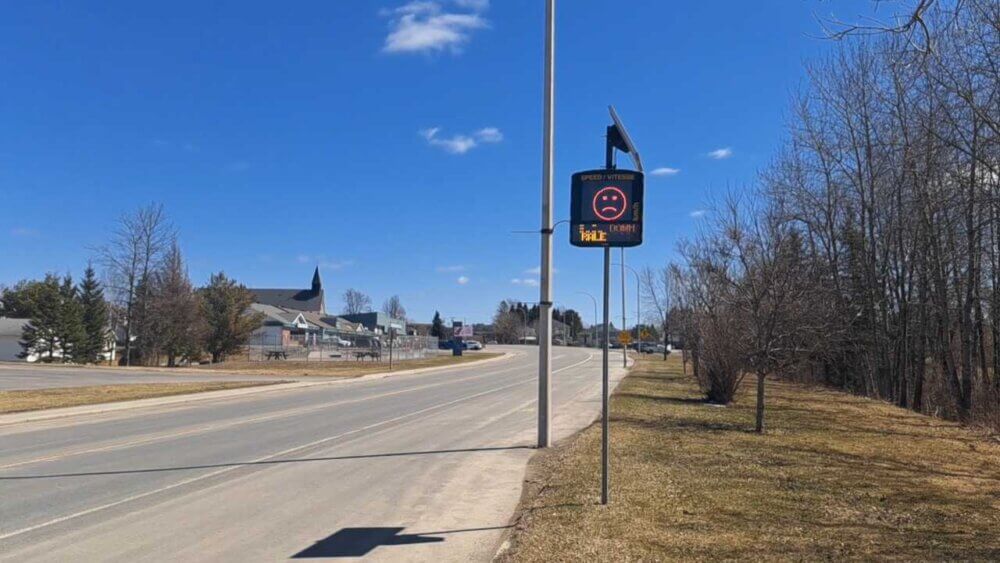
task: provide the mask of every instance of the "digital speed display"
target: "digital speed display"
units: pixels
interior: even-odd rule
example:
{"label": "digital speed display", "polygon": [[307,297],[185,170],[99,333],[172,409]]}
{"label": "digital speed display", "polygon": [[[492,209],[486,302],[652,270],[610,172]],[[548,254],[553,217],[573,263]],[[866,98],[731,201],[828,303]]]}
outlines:
{"label": "digital speed display", "polygon": [[641,245],[642,241],[643,174],[637,171],[623,170],[595,170],[576,173],[572,176],[571,197],[571,245],[587,247],[628,247]]}

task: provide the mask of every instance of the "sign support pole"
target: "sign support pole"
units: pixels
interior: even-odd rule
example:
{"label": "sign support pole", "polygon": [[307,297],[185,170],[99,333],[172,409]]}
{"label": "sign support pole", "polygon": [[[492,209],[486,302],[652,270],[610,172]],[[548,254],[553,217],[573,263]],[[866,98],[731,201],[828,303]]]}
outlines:
{"label": "sign support pole", "polygon": [[538,338],[539,356],[537,448],[546,448],[550,446],[551,422],[551,357],[552,335],[552,290],[553,212],[552,208],[553,190],[554,102],[555,0],[546,0],[546,34],[544,76],[544,105],[541,228],[541,254]]}
{"label": "sign support pole", "polygon": [[602,435],[601,458],[602,467],[601,498],[602,505],[607,505],[609,501],[609,359],[609,319],[611,247],[605,245],[604,250],[603,279],[603,326],[604,330],[602,348]]}

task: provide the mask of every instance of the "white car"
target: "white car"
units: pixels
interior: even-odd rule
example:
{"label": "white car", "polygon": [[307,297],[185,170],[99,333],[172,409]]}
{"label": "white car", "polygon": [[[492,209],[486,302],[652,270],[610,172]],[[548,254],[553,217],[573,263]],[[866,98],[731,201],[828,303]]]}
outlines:
{"label": "white car", "polygon": [[338,337],[334,337],[333,340],[336,345],[340,347],[350,347],[352,346],[352,342]]}
{"label": "white car", "polygon": [[483,344],[478,341],[474,340],[464,340],[465,349],[470,350],[481,350],[484,348]]}

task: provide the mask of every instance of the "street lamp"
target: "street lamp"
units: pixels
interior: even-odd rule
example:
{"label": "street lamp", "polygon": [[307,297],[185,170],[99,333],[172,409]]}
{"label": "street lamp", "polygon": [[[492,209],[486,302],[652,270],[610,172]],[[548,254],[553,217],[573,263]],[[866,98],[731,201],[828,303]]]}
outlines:
{"label": "street lamp", "polygon": [[[642,341],[640,324],[641,322],[640,294],[640,277],[637,271],[631,267],[623,263],[613,264],[614,265],[619,265],[627,269],[632,272],[636,279],[637,288],[636,291],[637,316],[636,325],[637,352],[641,353],[641,345]],[[626,330],[625,325],[621,329]],[[625,353],[624,347],[622,352]]]}

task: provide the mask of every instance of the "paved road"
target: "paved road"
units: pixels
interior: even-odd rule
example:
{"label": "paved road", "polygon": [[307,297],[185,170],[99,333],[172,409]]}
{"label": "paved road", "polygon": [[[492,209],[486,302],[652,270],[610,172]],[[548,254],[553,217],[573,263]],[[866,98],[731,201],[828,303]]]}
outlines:
{"label": "paved road", "polygon": [[[155,408],[0,427],[0,559],[68,561],[202,560],[267,561],[295,558],[364,556],[377,560],[490,560],[518,500],[524,470],[534,439],[537,350],[517,347],[515,358],[480,366],[466,366],[439,372]],[[556,348],[554,359],[555,437],[562,437],[587,424],[600,410],[600,353],[586,349]]]}
{"label": "paved road", "polygon": [[35,366],[12,364],[0,364],[0,391],[119,384],[142,383],[163,383],[209,381],[228,381],[270,379],[277,380],[291,380],[296,378],[267,377],[226,374],[171,373],[160,370],[144,370],[140,368],[123,369],[119,368],[108,369],[85,367]]}

